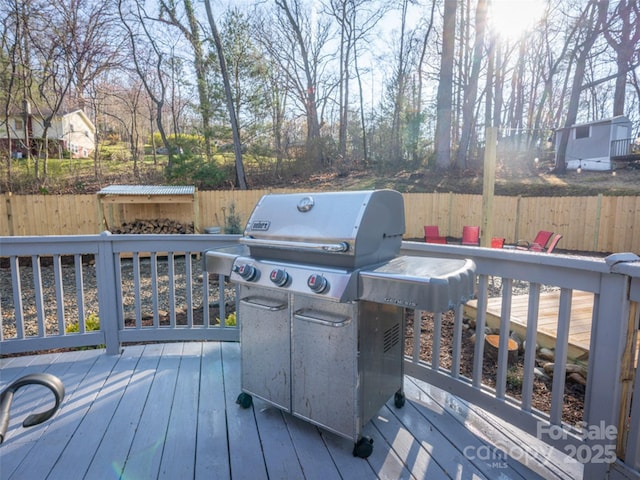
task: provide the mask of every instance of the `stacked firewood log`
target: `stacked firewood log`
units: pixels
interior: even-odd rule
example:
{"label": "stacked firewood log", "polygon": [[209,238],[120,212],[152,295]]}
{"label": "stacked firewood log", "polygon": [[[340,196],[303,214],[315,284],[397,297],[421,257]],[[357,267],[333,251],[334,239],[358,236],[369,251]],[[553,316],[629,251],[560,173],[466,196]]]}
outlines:
{"label": "stacked firewood log", "polygon": [[183,224],[177,221],[164,218],[166,219],[137,219],[131,222],[125,222],[120,226],[112,229],[110,233],[119,234],[189,234],[194,233],[193,223],[187,224]]}

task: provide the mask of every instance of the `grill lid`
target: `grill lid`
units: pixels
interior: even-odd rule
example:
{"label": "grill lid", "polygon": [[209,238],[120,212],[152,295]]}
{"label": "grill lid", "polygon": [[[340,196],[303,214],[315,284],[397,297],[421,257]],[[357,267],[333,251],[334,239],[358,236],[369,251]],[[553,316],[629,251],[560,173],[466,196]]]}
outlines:
{"label": "grill lid", "polygon": [[252,257],[354,268],[386,261],[394,257],[399,253],[405,228],[403,197],[399,192],[391,190],[371,190],[371,191],[271,194],[263,196],[256,206],[248,221],[243,237],[239,241],[248,246]]}

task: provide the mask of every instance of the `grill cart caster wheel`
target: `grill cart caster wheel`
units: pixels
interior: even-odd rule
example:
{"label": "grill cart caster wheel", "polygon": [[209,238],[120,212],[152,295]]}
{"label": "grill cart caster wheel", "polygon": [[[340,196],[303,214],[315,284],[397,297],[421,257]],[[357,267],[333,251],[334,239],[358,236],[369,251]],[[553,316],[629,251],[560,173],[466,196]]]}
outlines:
{"label": "grill cart caster wheel", "polygon": [[402,408],[405,404],[405,398],[406,400],[404,393],[400,391],[399,391],[395,393],[394,399],[394,403],[396,408]]}
{"label": "grill cart caster wheel", "polygon": [[236,403],[240,405],[243,409],[247,409],[251,407],[252,405],[252,399],[251,395],[248,394],[243,392],[237,397]]}
{"label": "grill cart caster wheel", "polygon": [[353,457],[367,458],[370,456],[373,450],[373,439],[369,437],[362,437],[355,445],[353,451]]}

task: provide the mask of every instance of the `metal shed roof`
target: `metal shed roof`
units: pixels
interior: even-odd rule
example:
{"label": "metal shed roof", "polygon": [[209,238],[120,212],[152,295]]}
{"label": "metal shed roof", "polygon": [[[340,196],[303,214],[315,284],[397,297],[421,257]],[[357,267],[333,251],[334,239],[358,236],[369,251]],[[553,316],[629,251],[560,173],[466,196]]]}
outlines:
{"label": "metal shed roof", "polygon": [[101,189],[98,193],[98,195],[193,195],[195,192],[195,186],[178,186],[146,185],[111,185]]}

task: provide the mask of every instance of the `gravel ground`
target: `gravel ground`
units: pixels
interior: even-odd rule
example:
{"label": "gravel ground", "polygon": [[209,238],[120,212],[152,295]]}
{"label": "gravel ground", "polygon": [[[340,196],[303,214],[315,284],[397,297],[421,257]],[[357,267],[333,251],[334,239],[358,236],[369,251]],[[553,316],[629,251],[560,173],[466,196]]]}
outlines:
{"label": "gravel ground", "polygon": [[[38,328],[33,273],[30,261],[21,261],[20,276],[22,309],[25,322],[25,335],[38,335]],[[42,291],[45,307],[45,326],[47,335],[57,335],[61,327],[58,323],[58,305],[55,292],[55,275],[53,266],[43,258],[41,268]],[[63,288],[63,297],[62,306],[66,322],[65,328],[78,321],[78,307],[79,303],[75,269],[72,260],[62,261],[61,273]],[[0,270],[0,306],[2,310],[2,329],[3,339],[16,338],[14,301],[11,282],[11,270],[4,264]],[[175,256],[174,263],[175,312],[177,324],[187,324],[187,281],[185,256]],[[132,325],[135,321],[136,294],[134,280],[134,263],[132,259],[123,259],[121,271],[125,321],[125,325]],[[143,325],[151,322],[153,318],[151,258],[140,258],[140,306]],[[95,266],[92,259],[85,259],[82,266],[82,279],[84,302],[84,318],[98,314],[98,308]],[[168,274],[169,264],[166,257],[159,257],[157,261],[157,274],[158,310],[161,324],[169,321],[170,302]],[[194,323],[202,322],[203,315],[202,270],[201,259],[192,257],[192,306]],[[213,304],[217,299],[217,278],[210,278],[210,299]],[[228,304],[233,305],[233,289],[228,289],[225,295]],[[215,320],[217,313],[217,308],[211,308],[210,313]]]}

